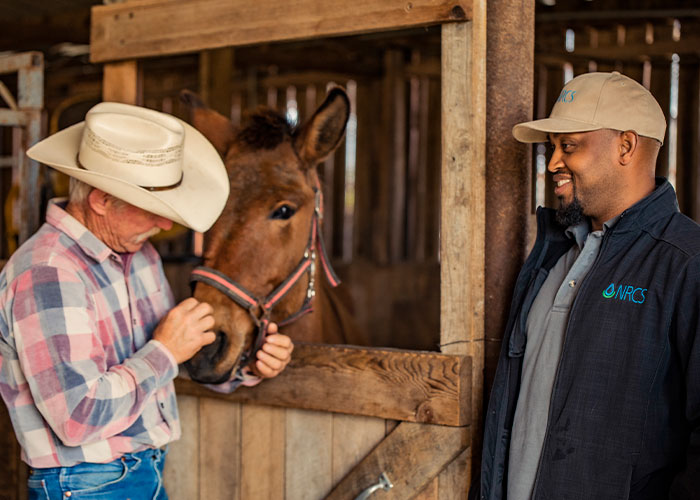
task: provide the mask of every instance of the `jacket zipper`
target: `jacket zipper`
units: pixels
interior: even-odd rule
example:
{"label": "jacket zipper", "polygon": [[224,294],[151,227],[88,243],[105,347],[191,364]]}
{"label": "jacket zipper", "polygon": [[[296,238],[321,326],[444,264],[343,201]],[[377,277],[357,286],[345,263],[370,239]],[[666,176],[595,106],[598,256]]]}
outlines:
{"label": "jacket zipper", "polygon": [[[542,450],[533,487],[531,499],[535,499],[538,486],[540,481],[541,467],[545,453],[545,449],[549,440],[549,436],[552,419],[552,410],[554,397],[558,388],[563,361],[567,351],[566,351],[569,335],[569,326],[575,310],[579,297],[583,294],[586,283],[597,267],[603,255],[608,241],[614,231],[614,228],[604,234],[599,253],[590,269],[581,283],[581,286],[572,305],[567,322],[565,333],[565,337],[560,358],[555,375],[555,380],[548,412],[548,418]],[[620,216],[616,224],[619,224],[620,220],[626,215],[624,211]]]}

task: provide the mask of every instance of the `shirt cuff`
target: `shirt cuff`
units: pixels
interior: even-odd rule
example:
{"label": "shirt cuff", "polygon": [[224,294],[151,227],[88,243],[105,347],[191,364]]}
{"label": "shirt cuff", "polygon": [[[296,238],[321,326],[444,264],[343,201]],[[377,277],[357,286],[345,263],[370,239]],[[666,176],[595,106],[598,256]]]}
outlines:
{"label": "shirt cuff", "polygon": [[173,355],[163,344],[156,340],[150,340],[134,355],[146,361],[160,381],[159,385],[163,385],[175,379],[178,374],[178,365]]}

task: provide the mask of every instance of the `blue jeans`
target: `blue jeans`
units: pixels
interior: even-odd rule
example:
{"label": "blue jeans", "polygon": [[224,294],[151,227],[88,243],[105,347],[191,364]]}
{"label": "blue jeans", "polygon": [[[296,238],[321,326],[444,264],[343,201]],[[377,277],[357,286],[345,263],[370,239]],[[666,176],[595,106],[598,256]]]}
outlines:
{"label": "blue jeans", "polygon": [[158,449],[149,449],[136,453],[126,454],[120,458],[108,463],[81,463],[71,467],[61,467],[38,469],[30,468],[28,483],[29,500],[71,500],[78,499],[89,500],[93,499],[136,500],[168,500],[167,494],[162,483],[162,474],[166,451]]}

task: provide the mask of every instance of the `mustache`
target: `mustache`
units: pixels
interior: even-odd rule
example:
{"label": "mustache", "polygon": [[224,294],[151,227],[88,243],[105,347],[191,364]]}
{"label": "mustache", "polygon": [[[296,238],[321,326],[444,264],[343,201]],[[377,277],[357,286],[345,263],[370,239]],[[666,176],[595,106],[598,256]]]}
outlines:
{"label": "mustache", "polygon": [[145,241],[151,237],[154,236],[160,232],[162,230],[159,228],[155,227],[148,231],[137,235],[134,238],[135,242],[137,243],[141,243]]}

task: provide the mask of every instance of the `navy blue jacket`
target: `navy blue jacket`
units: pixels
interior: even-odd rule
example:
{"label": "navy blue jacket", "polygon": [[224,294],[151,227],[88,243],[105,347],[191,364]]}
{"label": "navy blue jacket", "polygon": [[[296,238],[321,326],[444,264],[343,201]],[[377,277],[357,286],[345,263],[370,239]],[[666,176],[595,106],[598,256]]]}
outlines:
{"label": "navy blue jacket", "polygon": [[[674,190],[667,181],[660,179],[654,192],[624,212],[615,226],[604,234],[599,255],[583,282],[571,309],[565,340],[553,390],[541,460],[534,488],[533,500],[700,499],[700,226],[679,212]],[[508,322],[486,417],[481,476],[481,499],[505,500],[510,436],[518,393],[522,361],[527,340],[525,326],[530,306],[553,265],[572,245],[550,209],[538,209],[538,238],[517,279]]]}

